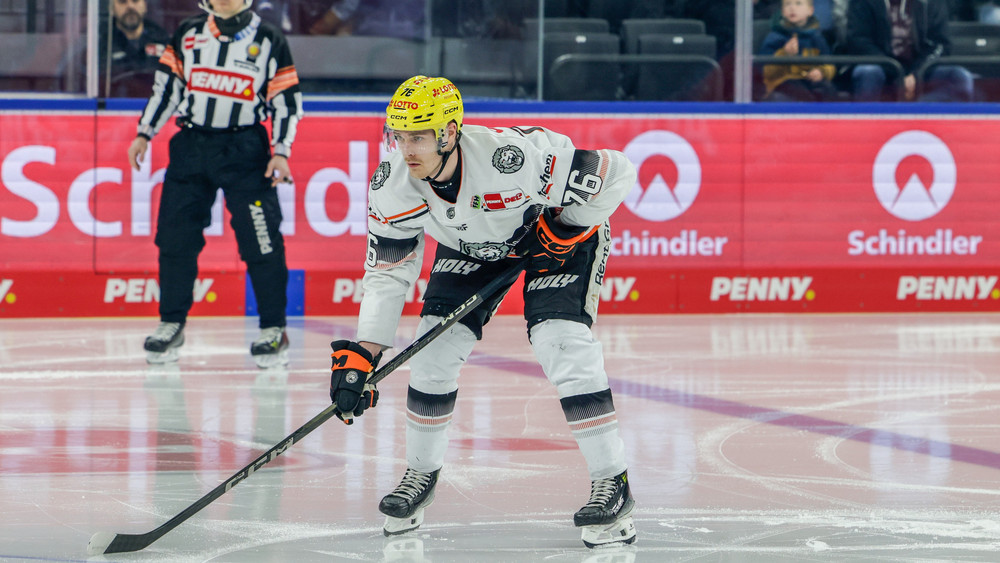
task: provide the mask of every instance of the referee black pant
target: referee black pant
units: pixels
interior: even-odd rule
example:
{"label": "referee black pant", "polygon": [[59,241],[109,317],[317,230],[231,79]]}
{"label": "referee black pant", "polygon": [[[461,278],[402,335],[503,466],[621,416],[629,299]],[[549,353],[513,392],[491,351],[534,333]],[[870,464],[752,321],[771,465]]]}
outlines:
{"label": "referee black pant", "polygon": [[241,259],[245,262],[257,301],[260,327],[285,326],[286,294],[288,275],[283,237],[279,230],[282,217],[276,190],[264,175],[271,156],[267,133],[262,125],[237,130],[215,131],[183,128],[169,141],[169,162],[164,179],[158,215],[155,242],[159,250],[160,317],[163,322],[185,322],[193,301],[194,283],[198,275],[198,257],[205,245],[204,230],[211,222],[211,210],[218,189],[222,188]]}

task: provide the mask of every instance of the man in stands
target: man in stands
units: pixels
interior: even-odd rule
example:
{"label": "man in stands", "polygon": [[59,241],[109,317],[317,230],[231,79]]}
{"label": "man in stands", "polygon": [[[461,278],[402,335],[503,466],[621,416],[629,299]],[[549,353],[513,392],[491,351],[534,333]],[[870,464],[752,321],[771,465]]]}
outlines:
{"label": "man in stands", "polygon": [[[108,96],[125,97],[149,97],[158,61],[170,39],[170,35],[158,24],[146,18],[147,10],[146,0],[109,0],[112,16],[110,57],[107,51],[107,34],[102,32],[99,45],[101,69],[100,80],[102,93]],[[110,83],[106,73],[110,62]]]}
{"label": "man in stands", "polygon": [[[903,100],[940,101],[970,101],[973,96],[973,77],[968,70],[956,65],[932,65],[936,60],[949,53],[950,42],[947,30],[948,8],[944,0],[852,0],[848,6],[847,27],[847,50],[851,55],[881,56],[895,59],[903,67],[903,76],[898,76],[889,68],[876,64],[858,64],[852,72],[852,88],[855,101],[897,100],[899,91]],[[922,94],[918,89],[920,79],[925,81]]]}

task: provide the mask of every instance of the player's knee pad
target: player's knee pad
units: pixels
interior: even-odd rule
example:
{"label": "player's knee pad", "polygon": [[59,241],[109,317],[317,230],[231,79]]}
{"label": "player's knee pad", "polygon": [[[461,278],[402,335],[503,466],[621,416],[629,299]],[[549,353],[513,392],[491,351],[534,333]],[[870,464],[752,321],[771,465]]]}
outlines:
{"label": "player's knee pad", "polygon": [[559,319],[552,319],[533,325],[529,335],[533,350],[548,379],[556,386],[560,398],[582,394],[599,392],[608,388],[608,380],[604,367],[604,362],[601,344],[595,339],[589,327],[583,323]]}
{"label": "player's knee pad", "polygon": [[[476,337],[469,328],[461,323],[457,323],[433,340],[410,360],[411,375],[410,386],[421,392],[431,394],[444,394],[457,390],[457,381],[461,367],[467,359],[476,342]],[[441,321],[441,317],[429,315],[422,317],[417,329],[417,336],[422,335],[430,330]]]}

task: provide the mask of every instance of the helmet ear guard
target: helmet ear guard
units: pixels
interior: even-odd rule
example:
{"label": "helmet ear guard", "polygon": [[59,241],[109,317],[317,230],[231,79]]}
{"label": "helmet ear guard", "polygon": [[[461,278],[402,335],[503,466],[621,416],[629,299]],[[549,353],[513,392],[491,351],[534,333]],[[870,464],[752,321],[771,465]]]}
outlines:
{"label": "helmet ear guard", "polygon": [[438,154],[443,154],[447,145],[447,125],[454,120],[460,138],[464,111],[461,95],[456,86],[447,78],[418,75],[403,82],[393,95],[386,109],[386,119],[384,129],[386,149],[390,150],[393,144],[392,131],[410,131],[433,130],[438,146]]}

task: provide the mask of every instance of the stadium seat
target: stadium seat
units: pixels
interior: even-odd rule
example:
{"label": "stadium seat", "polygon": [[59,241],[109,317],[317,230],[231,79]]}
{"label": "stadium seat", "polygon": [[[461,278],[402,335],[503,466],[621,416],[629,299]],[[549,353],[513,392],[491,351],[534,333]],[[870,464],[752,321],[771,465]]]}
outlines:
{"label": "stadium seat", "polygon": [[639,54],[639,35],[659,34],[668,35],[675,34],[694,35],[703,34],[707,31],[704,22],[700,20],[692,19],[664,18],[660,19],[627,19],[622,21],[620,34],[622,38],[623,46],[622,52],[628,54]]}
{"label": "stadium seat", "polygon": [[[442,43],[441,60],[441,74],[454,82],[465,96],[502,97],[517,97],[526,79],[520,72],[525,50],[524,41],[509,39],[483,39],[445,38]],[[535,82],[533,75],[530,82]]]}
{"label": "stadium seat", "polygon": [[[619,98],[620,72],[616,63],[603,63],[581,64],[574,62],[574,55],[615,55],[619,53],[620,40],[617,35],[608,33],[548,33],[544,40],[543,70],[545,79],[542,97],[547,100],[613,100]],[[529,49],[528,60],[532,56]]]}
{"label": "stadium seat", "polygon": [[716,39],[709,35],[675,35],[645,34],[638,37],[639,54],[643,56],[662,55],[660,60],[638,63],[633,97],[638,100],[659,100],[716,101],[721,99],[721,71],[715,59]]}

